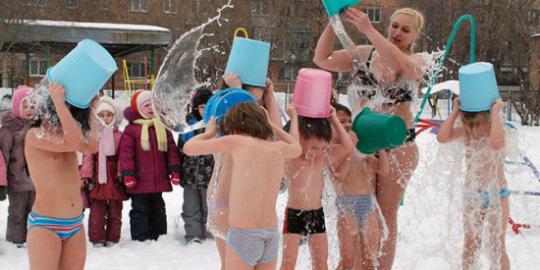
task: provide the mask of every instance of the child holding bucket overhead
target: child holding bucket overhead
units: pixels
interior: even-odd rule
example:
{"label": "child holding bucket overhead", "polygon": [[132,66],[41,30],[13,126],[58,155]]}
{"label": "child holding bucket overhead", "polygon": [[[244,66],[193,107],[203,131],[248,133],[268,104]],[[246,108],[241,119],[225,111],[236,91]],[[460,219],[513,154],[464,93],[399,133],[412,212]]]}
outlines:
{"label": "child holding bucket overhead", "polygon": [[[270,123],[264,110],[252,102],[246,102],[235,106],[227,112],[221,124],[226,135],[215,139],[216,129],[215,118],[211,119],[205,133],[198,135],[186,143],[183,150],[189,155],[204,155],[224,152],[229,153],[232,159],[230,194],[229,200],[230,208],[228,217],[227,248],[225,262],[225,269],[274,269],[279,249],[279,234],[277,226],[276,202],[285,165],[285,161],[301,154],[301,147],[295,139],[282,130],[281,126]],[[278,141],[270,141],[273,135],[277,137]],[[296,129],[296,124],[291,128]]]}
{"label": "child holding bucket overhead", "polygon": [[[505,246],[506,227],[509,216],[509,205],[508,196],[510,195],[504,173],[505,147],[505,136],[504,125],[501,115],[505,103],[500,99],[493,66],[489,63],[474,63],[459,68],[460,97],[454,100],[454,110],[441,127],[436,139],[441,143],[445,143],[458,139],[465,145],[465,161],[466,167],[464,187],[464,205],[463,222],[464,236],[463,269],[474,269],[479,258],[479,252],[482,245],[482,228],[487,224],[491,268],[497,265],[501,269],[506,270],[510,268]],[[456,126],[455,123],[459,116],[463,126]]]}
{"label": "child holding bucket overhead", "polygon": [[[302,155],[290,161],[286,169],[286,181],[288,192],[288,197],[283,232],[283,257],[281,270],[295,269],[299,245],[302,236],[307,236],[311,254],[313,269],[327,269],[328,247],[326,232],[324,212],[322,206],[322,196],[324,184],[323,177],[323,169],[335,166],[352,152],[353,146],[349,135],[338,119],[335,110],[330,108],[331,88],[332,78],[329,72],[313,69],[300,69],[296,83],[292,103],[298,110],[299,133]],[[330,142],[332,138],[332,128],[337,131],[339,143],[330,148]]]}
{"label": "child holding bucket overhead", "polygon": [[27,164],[24,153],[24,141],[26,132],[30,129],[35,112],[34,108],[29,102],[28,97],[33,89],[27,86],[19,86],[13,96],[11,113],[5,113],[2,118],[2,128],[0,128],[0,150],[4,155],[6,167],[8,195],[9,201],[6,240],[20,247],[26,243],[27,227],[27,217],[32,207],[35,197],[35,189],[27,169]]}
{"label": "child holding bucket overhead", "polygon": [[[357,151],[353,151],[348,158],[344,159],[335,170],[335,174],[333,178],[337,193],[336,204],[338,212],[338,232],[340,256],[340,261],[337,269],[371,269],[375,267],[374,261],[378,243],[378,229],[377,218],[374,212],[376,200],[372,192],[377,175],[387,175],[389,171],[389,164],[387,155],[384,150],[379,150],[376,155],[367,155]],[[352,113],[348,108],[340,104],[332,104],[336,109],[340,121],[351,137],[354,145],[358,142],[358,137],[351,131]]]}
{"label": "child holding bucket overhead", "polygon": [[126,195],[119,176],[118,165],[118,150],[122,134],[117,128],[123,119],[122,113],[117,103],[111,98],[107,96],[102,96],[100,100],[95,112],[103,127],[102,134],[99,143],[99,149],[98,153],[84,155],[81,170],[82,181],[93,187],[90,191],[89,198],[91,201],[90,208],[89,229],[88,233],[90,242],[96,247],[111,246],[119,242],[122,222],[122,216],[123,200],[127,199]]}
{"label": "child holding bucket overhead", "polygon": [[130,123],[124,130],[120,145],[120,169],[127,192],[131,198],[132,206],[130,213],[130,220],[131,238],[138,241],[157,240],[159,236],[167,233],[167,225],[165,203],[162,197],[162,192],[169,192],[173,190],[171,184],[180,185],[180,169],[179,155],[172,135],[159,120],[155,118],[151,102],[151,92],[143,90],[135,93],[131,100],[131,106],[125,109],[124,115]]}

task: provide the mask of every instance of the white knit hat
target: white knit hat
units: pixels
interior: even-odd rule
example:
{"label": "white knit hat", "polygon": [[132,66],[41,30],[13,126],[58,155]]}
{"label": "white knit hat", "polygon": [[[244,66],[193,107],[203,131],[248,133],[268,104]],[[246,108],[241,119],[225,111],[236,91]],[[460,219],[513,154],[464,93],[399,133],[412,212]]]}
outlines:
{"label": "white knit hat", "polygon": [[114,114],[114,125],[118,126],[121,122],[123,119],[122,111],[119,106],[117,102],[115,100],[108,96],[102,96],[99,101],[98,105],[95,111],[96,115],[103,111],[108,111]]}
{"label": "white knit hat", "polygon": [[137,110],[142,117],[147,118],[149,117],[145,115],[143,115],[142,111],[143,105],[144,105],[149,102],[151,102],[151,99],[152,95],[151,91],[145,91],[147,90],[143,91],[137,96],[136,102],[137,106]]}

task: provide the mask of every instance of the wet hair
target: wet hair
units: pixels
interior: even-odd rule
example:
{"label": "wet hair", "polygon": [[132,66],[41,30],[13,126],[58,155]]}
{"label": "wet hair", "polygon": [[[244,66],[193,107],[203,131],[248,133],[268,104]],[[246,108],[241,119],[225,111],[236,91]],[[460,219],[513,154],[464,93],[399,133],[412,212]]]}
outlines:
{"label": "wet hair", "polygon": [[261,139],[268,140],[273,134],[272,128],[263,109],[254,103],[250,102],[246,102],[237,105],[230,109],[226,114],[220,124],[220,127],[224,135],[233,134],[242,134]]}
{"label": "wet hair", "polygon": [[336,112],[342,111],[350,117],[352,117],[352,113],[349,108],[339,103],[332,103],[331,105],[335,108]]}
{"label": "wet hair", "polygon": [[460,115],[465,133],[466,140],[470,140],[475,138],[479,128],[485,125],[491,125],[490,118],[490,110],[478,112],[466,112],[460,110]]}
{"label": "wet hair", "polygon": [[197,88],[194,96],[191,103],[191,112],[195,118],[199,121],[203,118],[199,111],[197,107],[202,104],[206,104],[212,95],[212,93],[209,87],[205,86],[200,86],[202,87]]}
{"label": "wet hair", "polygon": [[[392,20],[397,16],[402,14],[407,15],[413,18],[416,24],[416,26],[415,30],[420,34],[423,29],[425,21],[423,14],[419,11],[415,9],[411,8],[402,8],[397,10],[391,15],[390,19]],[[414,50],[415,42],[411,43],[411,44],[409,49],[411,53],[415,51]]]}
{"label": "wet hair", "polygon": [[[74,119],[79,125],[81,129],[84,136],[91,130],[90,121],[90,108],[82,109],[76,107],[69,104],[69,103],[65,102],[68,109]],[[41,114],[37,114],[37,117],[31,127],[40,127],[43,121],[47,120],[51,122],[51,126],[56,128],[57,127],[61,129],[61,124],[51,97],[47,96],[46,107],[48,108],[49,112],[47,119]]]}
{"label": "wet hair", "polygon": [[302,138],[307,139],[315,138],[330,142],[332,138],[332,131],[330,123],[328,119],[324,118],[311,118],[300,116],[298,118],[299,132]]}

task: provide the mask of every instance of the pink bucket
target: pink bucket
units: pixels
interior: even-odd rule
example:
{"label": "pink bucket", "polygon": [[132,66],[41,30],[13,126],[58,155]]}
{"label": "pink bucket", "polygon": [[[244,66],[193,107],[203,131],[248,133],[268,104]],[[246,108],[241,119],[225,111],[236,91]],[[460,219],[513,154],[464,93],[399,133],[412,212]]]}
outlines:
{"label": "pink bucket", "polygon": [[296,81],[292,99],[292,103],[296,108],[299,115],[312,118],[328,118],[330,115],[331,105],[330,105],[332,90],[332,76],[329,72],[318,69],[302,68],[299,72]]}

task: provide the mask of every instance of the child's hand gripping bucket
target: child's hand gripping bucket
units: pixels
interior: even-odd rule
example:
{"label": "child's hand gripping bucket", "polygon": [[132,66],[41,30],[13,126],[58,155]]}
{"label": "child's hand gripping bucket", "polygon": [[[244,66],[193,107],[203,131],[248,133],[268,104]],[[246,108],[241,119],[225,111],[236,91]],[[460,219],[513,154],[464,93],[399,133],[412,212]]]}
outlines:
{"label": "child's hand gripping bucket", "polygon": [[355,118],[353,122],[352,129],[357,135],[358,141],[356,148],[361,152],[365,154],[372,154],[380,150],[398,146],[404,143],[407,133],[407,128],[405,123],[400,116],[381,114],[372,112],[369,108],[364,108]]}
{"label": "child's hand gripping bucket", "polygon": [[328,118],[331,110],[330,104],[332,92],[332,76],[329,72],[318,69],[302,68],[299,72],[296,79],[294,91],[292,99],[292,103],[296,108],[299,115],[312,118]]}
{"label": "child's hand gripping bucket", "polygon": [[494,101],[500,98],[498,87],[493,66],[491,63],[483,62],[478,62],[470,64],[464,66],[459,69],[460,99],[460,110],[468,112],[477,112],[490,110]]}
{"label": "child's hand gripping bucket", "polygon": [[241,103],[247,102],[251,102],[256,103],[255,98],[248,92],[242,89],[229,88],[219,91],[210,97],[205,107],[204,120],[207,124],[211,117],[215,118],[217,123],[219,123],[228,111],[233,107]]}
{"label": "child's hand gripping bucket", "polygon": [[[235,36],[229,57],[227,63],[225,73],[234,72],[238,75],[242,84],[252,85],[253,86],[266,87],[266,82],[270,53],[270,43],[249,39],[247,37],[247,32],[242,28],[238,28],[235,32]],[[236,36],[239,31],[243,31],[246,37],[247,38],[242,38]]]}
{"label": "child's hand gripping bucket", "polygon": [[329,16],[332,16],[338,14],[345,9],[354,6],[360,2],[360,0],[323,0],[323,3],[326,10]]}
{"label": "child's hand gripping bucket", "polygon": [[84,109],[89,107],[92,100],[103,86],[117,69],[116,63],[112,56],[103,47],[93,40],[88,39],[84,39],[69,53],[58,63],[47,71],[47,78],[49,82],[55,82],[61,84],[66,90],[65,98],[68,103],[79,108]]}

